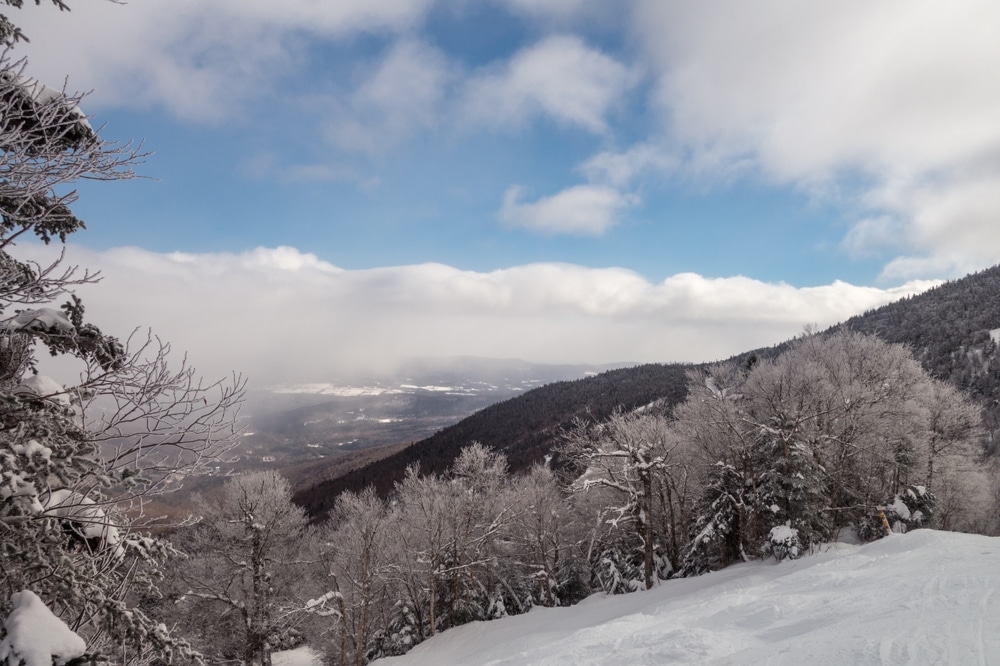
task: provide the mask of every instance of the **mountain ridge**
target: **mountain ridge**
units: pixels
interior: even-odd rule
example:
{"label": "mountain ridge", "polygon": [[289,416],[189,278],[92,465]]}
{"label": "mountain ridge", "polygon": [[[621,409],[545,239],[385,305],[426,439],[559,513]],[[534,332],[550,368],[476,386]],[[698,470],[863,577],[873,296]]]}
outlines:
{"label": "mountain ridge", "polygon": [[[631,409],[656,402],[664,411],[683,400],[687,393],[687,370],[714,366],[715,362],[692,364],[647,364],[604,372],[591,377],[549,384],[490,406],[383,459],[296,493],[295,500],[314,517],[320,517],[333,506],[336,495],[346,490],[359,491],[372,484],[380,494],[388,494],[410,464],[419,463],[423,473],[441,473],[447,470],[462,448],[474,440],[506,453],[512,471],[520,471],[549,455],[564,430],[577,418],[602,420],[617,407]],[[845,329],[875,335],[887,342],[909,346],[922,365],[935,377],[951,383],[982,405],[987,437],[984,443],[987,453],[996,453],[1000,430],[1000,355],[993,331],[1000,327],[1000,265],[942,284],[924,292],[866,312],[826,329],[824,333]],[[749,350],[726,360],[739,363],[778,355],[791,341],[785,341],[770,347]]]}

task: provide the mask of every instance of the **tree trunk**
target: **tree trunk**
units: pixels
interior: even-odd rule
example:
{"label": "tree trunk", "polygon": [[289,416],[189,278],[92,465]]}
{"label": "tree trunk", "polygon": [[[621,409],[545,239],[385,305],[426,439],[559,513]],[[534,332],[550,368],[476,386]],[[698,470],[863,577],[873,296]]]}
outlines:
{"label": "tree trunk", "polygon": [[654,568],[653,549],[653,532],[650,512],[652,507],[652,477],[647,469],[641,476],[642,488],[642,496],[640,504],[640,512],[642,536],[644,543],[644,574],[646,590],[653,588],[653,572]]}

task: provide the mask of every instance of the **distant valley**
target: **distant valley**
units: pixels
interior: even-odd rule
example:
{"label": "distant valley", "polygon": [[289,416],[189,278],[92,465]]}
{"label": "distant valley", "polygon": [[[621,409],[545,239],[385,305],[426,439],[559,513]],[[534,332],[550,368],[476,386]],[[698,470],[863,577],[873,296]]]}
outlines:
{"label": "distant valley", "polygon": [[553,382],[577,379],[627,365],[542,365],[519,360],[456,357],[410,360],[394,373],[320,382],[284,384],[251,391],[242,415],[244,430],[237,447],[231,452],[230,463],[212,468],[212,477],[255,469],[283,468],[296,486],[312,484],[343,472],[343,465],[350,467],[426,438],[484,408]]}

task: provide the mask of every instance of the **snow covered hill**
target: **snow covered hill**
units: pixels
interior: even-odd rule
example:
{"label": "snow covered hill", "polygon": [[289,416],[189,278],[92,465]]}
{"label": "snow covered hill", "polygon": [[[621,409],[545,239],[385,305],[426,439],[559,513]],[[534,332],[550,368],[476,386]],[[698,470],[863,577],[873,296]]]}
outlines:
{"label": "snow covered hill", "polygon": [[860,546],[837,543],[795,562],[752,562],[696,578],[669,581],[650,591],[615,597],[595,596],[572,608],[537,608],[525,615],[468,625],[442,633],[402,657],[377,661],[381,666],[538,665],[768,664],[772,665],[921,664],[987,665],[1000,663],[1000,538],[920,530]]}

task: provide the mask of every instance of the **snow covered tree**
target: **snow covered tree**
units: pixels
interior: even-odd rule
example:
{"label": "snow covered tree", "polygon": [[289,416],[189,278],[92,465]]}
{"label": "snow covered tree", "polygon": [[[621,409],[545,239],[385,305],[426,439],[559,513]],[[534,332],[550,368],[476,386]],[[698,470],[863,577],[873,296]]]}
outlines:
{"label": "snow covered tree", "polygon": [[[84,319],[84,304],[71,292],[75,286],[96,281],[97,275],[64,264],[62,255],[42,264],[18,257],[18,243],[61,244],[85,225],[70,209],[77,196],[71,185],[78,180],[117,180],[130,178],[143,156],[134,146],[104,142],[80,109],[81,96],[50,88],[28,77],[25,61],[14,61],[9,50],[0,55],[0,562],[0,587],[34,593],[88,643],[88,650],[130,664],[153,652],[178,662],[195,657],[183,642],[177,642],[134,603],[138,594],[156,594],[157,578],[171,547],[142,533],[145,501],[229,446],[243,382],[204,384],[190,367],[170,368],[169,346],[150,336],[137,335],[124,344]],[[38,374],[40,349],[76,362],[71,377],[61,383]],[[0,36],[9,46],[24,37],[6,15],[0,17]],[[5,594],[0,599],[0,618],[13,610]],[[7,7],[21,8],[21,0],[3,0]]]}
{"label": "snow covered tree", "polygon": [[400,603],[396,609],[398,617],[392,622],[396,627],[400,649],[411,647],[439,631],[439,615],[441,611],[438,576],[444,568],[448,512],[450,508],[445,481],[433,476],[420,476],[418,465],[408,467],[404,480],[397,484],[395,490],[396,503],[390,528],[392,536],[390,540],[391,555],[398,567],[394,585]]}
{"label": "snow covered tree", "polygon": [[719,459],[710,469],[703,494],[698,505],[692,537],[686,548],[679,572],[684,576],[695,575],[723,567],[735,562],[748,560],[746,544],[751,517],[757,506],[753,493],[753,483],[739,467]]}
{"label": "snow covered tree", "polygon": [[[29,41],[28,38],[14,22],[10,20],[6,14],[0,12],[0,42],[7,48],[13,47],[18,41]],[[2,0],[5,6],[21,9],[25,0]],[[65,11],[70,8],[61,0],[52,0],[53,4],[59,9]],[[34,0],[36,5],[42,4],[42,0]]]}
{"label": "snow covered tree", "polygon": [[[939,466],[952,470],[974,465],[973,444],[979,426],[975,409],[955,391],[932,379],[903,347],[847,331],[826,336],[811,334],[799,339],[777,359],[761,361],[751,368],[726,364],[694,378],[688,399],[676,409],[676,430],[701,456],[705,488],[683,570],[689,573],[726,565],[734,559],[752,557],[760,551],[789,553],[829,538],[837,528],[851,524],[872,537],[885,531],[861,526],[881,524],[880,511],[897,500],[903,513],[907,512],[903,497],[925,497],[916,490],[935,480]],[[929,518],[930,501],[919,514],[924,521]]]}
{"label": "snow covered tree", "polygon": [[417,467],[411,467],[403,481],[396,486],[390,540],[394,563],[393,586],[400,601],[390,624],[399,641],[394,650],[400,650],[444,629],[471,621],[488,619],[526,610],[524,595],[519,594],[512,572],[518,567],[510,566],[509,530],[516,513],[517,502],[511,491],[504,456],[475,443],[462,450],[451,472],[443,477],[420,476]]}
{"label": "snow covered tree", "polygon": [[666,419],[657,415],[616,411],[606,423],[594,424],[579,423],[568,434],[561,450],[585,470],[575,484],[581,491],[600,487],[616,497],[603,522],[615,527],[630,525],[642,559],[642,580],[647,590],[654,585],[654,576],[665,577],[669,572],[670,564],[657,557],[654,511],[656,507],[654,502],[657,477],[665,475],[675,463],[670,457],[677,443],[669,438]]}
{"label": "snow covered tree", "polygon": [[389,583],[389,510],[384,501],[370,487],[359,494],[347,492],[339,496],[331,518],[331,529],[324,539],[330,586],[336,603],[331,604],[336,616],[340,659],[339,663],[362,666],[374,657],[381,656],[382,648],[379,642],[385,635],[391,603]]}
{"label": "snow covered tree", "polygon": [[530,587],[534,603],[547,606],[570,604],[580,600],[588,593],[588,565],[578,545],[585,540],[585,530],[575,509],[564,495],[553,472],[545,466],[535,466],[526,475],[512,480],[511,494],[515,503],[506,538],[514,547],[512,555],[518,565],[514,574],[518,579],[532,583]]}
{"label": "snow covered tree", "polygon": [[[176,538],[177,544],[188,555],[187,560],[176,566],[172,582],[185,615],[202,625],[201,646],[217,660],[240,658],[248,666],[270,666],[272,652],[306,609],[305,600],[292,595],[296,582],[302,575],[305,562],[300,556],[308,541],[307,520],[303,510],[292,503],[289,483],[280,474],[268,471],[244,474],[231,479],[217,495],[202,498],[196,507],[201,519],[196,525],[184,529]],[[229,644],[233,637],[213,623],[204,623],[205,616],[223,617],[229,614],[238,619],[238,641]]]}
{"label": "snow covered tree", "polygon": [[449,625],[454,626],[476,620],[493,619],[507,615],[512,604],[514,612],[521,612],[523,600],[510,592],[498,567],[502,555],[499,551],[507,526],[512,517],[515,503],[508,490],[507,462],[505,456],[478,443],[472,443],[461,451],[443,485],[447,504],[445,530],[446,539],[443,566],[437,572],[442,606]]}

